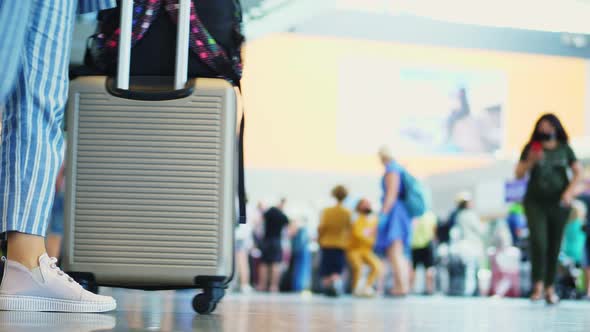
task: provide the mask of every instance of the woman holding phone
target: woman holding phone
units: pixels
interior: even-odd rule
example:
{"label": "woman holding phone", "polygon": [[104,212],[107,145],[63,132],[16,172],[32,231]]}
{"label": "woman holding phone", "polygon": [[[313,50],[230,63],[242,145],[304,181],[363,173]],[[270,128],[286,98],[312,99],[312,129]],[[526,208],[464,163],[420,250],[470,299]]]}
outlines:
{"label": "woman holding phone", "polygon": [[555,293],[553,285],[555,280],[558,256],[571,204],[575,196],[575,184],[580,180],[582,168],[568,142],[568,136],[559,119],[553,114],[545,114],[538,120],[528,143],[523,150],[520,160],[516,168],[516,176],[520,179],[529,176],[526,194],[524,200],[524,206],[530,232],[530,245],[532,268],[532,279],[534,286],[530,299],[534,301],[542,300],[543,296],[548,304],[558,304],[559,298]]}

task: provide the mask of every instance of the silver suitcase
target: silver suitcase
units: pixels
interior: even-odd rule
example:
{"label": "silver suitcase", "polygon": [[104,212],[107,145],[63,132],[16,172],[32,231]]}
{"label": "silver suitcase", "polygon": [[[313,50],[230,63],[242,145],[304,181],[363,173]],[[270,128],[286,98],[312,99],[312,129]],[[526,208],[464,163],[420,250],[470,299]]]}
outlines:
{"label": "silver suitcase", "polygon": [[[237,93],[233,86],[222,79],[197,79],[186,82],[186,52],[177,52],[175,89],[171,89],[171,79],[159,77],[131,78],[128,89],[129,45],[124,43],[126,27],[122,26],[118,77],[114,79],[100,76],[78,78],[71,83],[68,112],[67,186],[65,220],[65,244],[62,262],[64,270],[92,290],[96,290],[98,285],[146,289],[199,288],[205,290],[193,299],[193,306],[199,313],[210,313],[224,294],[225,287],[233,275],[233,259],[234,227],[237,221],[235,205],[238,186],[238,145],[241,129],[237,124]],[[179,23],[179,45],[188,45],[188,34],[183,32]],[[180,12],[181,22],[185,22],[188,1],[182,0]],[[131,1],[123,2],[122,23],[128,21],[129,10],[124,9]]]}

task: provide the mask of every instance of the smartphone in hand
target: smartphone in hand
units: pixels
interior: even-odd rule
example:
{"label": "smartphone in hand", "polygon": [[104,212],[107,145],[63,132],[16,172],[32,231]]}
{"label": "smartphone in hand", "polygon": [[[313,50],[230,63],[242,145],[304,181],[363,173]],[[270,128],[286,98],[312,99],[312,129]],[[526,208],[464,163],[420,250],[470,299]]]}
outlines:
{"label": "smartphone in hand", "polygon": [[528,153],[530,154],[528,158],[534,161],[538,161],[542,159],[544,155],[544,152],[543,147],[541,143],[536,141],[532,143],[530,152]]}

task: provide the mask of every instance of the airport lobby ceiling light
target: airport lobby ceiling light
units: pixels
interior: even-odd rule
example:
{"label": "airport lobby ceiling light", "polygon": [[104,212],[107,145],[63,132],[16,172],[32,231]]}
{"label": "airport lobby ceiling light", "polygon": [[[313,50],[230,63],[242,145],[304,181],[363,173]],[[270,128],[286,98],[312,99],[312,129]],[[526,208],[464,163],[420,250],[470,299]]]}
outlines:
{"label": "airport lobby ceiling light", "polygon": [[400,15],[411,15],[429,18],[441,21],[464,24],[554,32],[563,32],[577,34],[590,34],[590,0],[497,0],[493,1],[485,0],[337,0],[339,9],[366,11],[385,14]]}

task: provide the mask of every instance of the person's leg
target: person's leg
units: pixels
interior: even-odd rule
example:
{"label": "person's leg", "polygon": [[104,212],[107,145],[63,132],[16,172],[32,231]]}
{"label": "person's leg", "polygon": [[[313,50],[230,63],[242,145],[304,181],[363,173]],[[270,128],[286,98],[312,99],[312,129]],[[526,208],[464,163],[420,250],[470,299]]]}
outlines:
{"label": "person's leg", "polygon": [[322,256],[320,262],[320,276],[322,279],[322,287],[325,289],[332,287],[332,275],[330,272],[330,265],[329,267],[330,262],[327,256],[326,255],[326,251],[322,249]]}
{"label": "person's leg", "polygon": [[408,286],[411,291],[414,292],[416,285],[415,286],[416,274],[417,264],[412,264],[411,268],[409,270],[409,282]]}
{"label": "person's leg", "polygon": [[547,240],[548,242],[547,227],[548,219],[543,208],[538,205],[531,202],[525,202],[525,208],[529,232],[530,257],[531,261],[532,273],[533,291],[531,295],[531,299],[538,300],[542,298],[544,285],[546,262],[545,258],[547,254]]}
{"label": "person's leg", "polygon": [[586,294],[587,297],[590,297],[590,267],[586,267],[584,270],[585,276]]}
{"label": "person's leg", "polygon": [[409,277],[409,271],[413,268],[411,260],[411,251],[408,246],[404,243],[401,250],[400,259],[404,267],[406,268],[401,270],[401,277],[403,281],[402,285],[404,286],[402,293],[405,295],[410,292]]}
{"label": "person's leg", "polygon": [[[557,269],[558,258],[568,217],[570,209],[558,207],[554,207],[556,208],[549,210],[547,233],[547,252],[545,258],[546,269],[545,271],[544,282],[546,289],[546,297],[550,299],[555,297],[554,285]],[[555,303],[557,299],[550,301]]]}
{"label": "person's leg", "polygon": [[339,295],[345,293],[345,287],[343,279],[343,274],[347,265],[346,254],[343,249],[334,249],[334,260],[335,258],[334,272],[332,275],[332,282],[336,290]]}
{"label": "person's leg", "polygon": [[51,214],[46,240],[46,246],[47,252],[50,257],[55,257],[59,259],[61,252],[61,247],[63,231],[64,220],[63,216],[64,212],[64,197],[62,193],[56,194]]}
{"label": "person's leg", "polygon": [[258,283],[257,290],[261,292],[264,292],[268,290],[268,284],[269,266],[266,262],[262,262],[259,264]]}
{"label": "person's leg", "polygon": [[322,251],[320,274],[322,278],[322,287],[327,290],[333,290],[336,283],[338,283],[340,279],[340,274],[337,273],[338,267],[338,250],[330,248],[323,248]]}
{"label": "person's leg", "polygon": [[360,276],[362,269],[362,263],[361,254],[359,250],[350,250],[347,254],[348,262],[351,272],[351,287],[354,294],[358,288],[358,281],[360,280]]}
{"label": "person's leg", "polygon": [[367,251],[363,253],[363,260],[370,268],[370,272],[367,278],[366,285],[371,288],[375,282],[383,273],[383,267],[379,258],[371,251]]}
{"label": "person's leg", "polygon": [[62,236],[58,234],[49,234],[46,239],[46,245],[47,253],[50,257],[54,257],[58,258],[60,257],[61,249]]}
{"label": "person's leg", "polygon": [[278,293],[279,292],[279,288],[281,273],[281,265],[280,261],[275,263],[271,264],[271,275],[270,292],[274,293]]}
{"label": "person's leg", "polygon": [[282,268],[282,263],[284,259],[281,241],[281,239],[273,239],[271,243],[269,254],[270,262],[270,292],[275,293],[279,293],[279,288],[281,276]]}
{"label": "person's leg", "polygon": [[329,283],[333,283],[332,284],[339,279],[339,275],[335,273],[332,274],[327,278]]}
{"label": "person's leg", "polygon": [[425,256],[424,263],[426,278],[426,293],[432,295],[435,291],[435,284],[436,270],[435,265],[434,246],[432,241],[425,250]]}
{"label": "person's leg", "polygon": [[377,287],[377,293],[382,294],[386,292],[386,280],[389,274],[391,269],[390,264],[390,259],[389,261],[386,257],[384,258],[380,258],[380,262],[383,269],[383,270],[380,276],[378,277],[377,282],[376,289]]}
{"label": "person's leg", "polygon": [[236,261],[238,270],[240,287],[241,291],[246,291],[250,289],[250,275],[248,257],[247,250],[242,249],[237,251],[236,256]]}
{"label": "person's leg", "polygon": [[331,267],[332,263],[331,261],[332,257],[332,253],[330,249],[324,249],[326,248],[320,250],[320,262],[319,271],[321,279],[322,286],[324,290],[326,290],[332,287],[332,269]]}
{"label": "person's leg", "polygon": [[0,79],[0,111],[1,113],[5,100],[13,90],[15,86],[17,75],[21,66],[22,57],[21,53],[25,44],[26,33],[33,2],[33,0],[23,0],[15,1],[5,0],[0,2],[0,32],[2,32],[2,37],[0,40],[0,62],[2,65],[2,79]]}
{"label": "person's leg", "polygon": [[336,297],[340,295],[344,289],[341,278],[342,273],[346,263],[346,258],[343,250],[332,248],[325,248],[321,250],[321,256],[320,275],[322,279],[322,285],[325,295],[332,297]]}
{"label": "person's leg", "polygon": [[[23,63],[17,79],[17,85],[5,104],[5,113],[3,119],[2,142],[0,170],[0,184],[4,190],[3,198],[0,202],[0,211],[2,211],[2,231],[17,232],[10,236],[8,247],[8,258],[16,260],[29,267],[36,266],[40,252],[33,250],[21,252],[23,248],[10,242],[30,241],[33,248],[39,248],[44,239],[54,196],[54,186],[59,167],[62,161],[62,150],[63,138],[61,128],[68,87],[68,75],[69,53],[75,6],[75,1],[67,0],[59,1],[35,1],[23,52],[21,56]],[[34,238],[22,234],[36,235]]]}
{"label": "person's leg", "polygon": [[406,260],[404,256],[404,246],[403,241],[399,240],[395,240],[392,244],[388,250],[388,255],[392,265],[393,270],[394,282],[394,287],[392,293],[394,295],[407,295],[407,272],[408,266]]}
{"label": "person's leg", "polygon": [[43,236],[22,233],[10,232],[8,235],[9,248],[7,258],[12,261],[18,262],[28,268],[31,269],[39,265],[38,258],[46,252],[45,243]]}
{"label": "person's leg", "polygon": [[415,288],[416,272],[418,266],[423,263],[421,259],[421,249],[412,249],[412,258],[409,271],[409,285],[410,289],[414,290]]}
{"label": "person's leg", "polygon": [[434,267],[428,267],[426,270],[426,293],[429,294],[434,294],[435,288],[435,281],[436,271]]}
{"label": "person's leg", "polygon": [[[345,287],[342,276],[342,271],[344,270],[341,270],[341,271],[333,273],[330,277],[331,290],[335,291],[335,294],[338,296],[342,295],[345,291]],[[335,268],[337,267],[336,265]]]}
{"label": "person's leg", "polygon": [[45,235],[53,200],[56,177],[63,158],[62,153],[63,138],[61,128],[68,87],[68,71],[70,46],[76,0],[62,0],[46,1],[38,0],[33,3],[32,13],[29,19],[24,48],[20,55],[22,63],[14,89],[4,105],[2,140],[0,152],[0,185],[4,190],[0,204],[2,232],[8,232],[8,250],[4,276],[0,288],[0,310],[29,311],[100,312],[116,309],[116,303],[113,298],[93,294],[85,290],[56,266],[56,261],[45,254]]}

